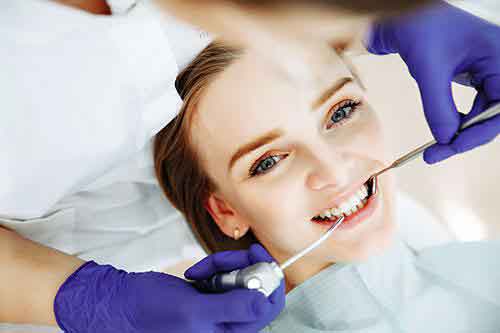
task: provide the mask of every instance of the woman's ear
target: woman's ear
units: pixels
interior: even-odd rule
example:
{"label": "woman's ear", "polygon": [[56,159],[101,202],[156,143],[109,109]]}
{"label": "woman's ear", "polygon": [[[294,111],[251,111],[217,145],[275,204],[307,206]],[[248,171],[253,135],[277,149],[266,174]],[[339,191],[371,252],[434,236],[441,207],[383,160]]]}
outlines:
{"label": "woman's ear", "polygon": [[247,233],[249,229],[249,226],[240,216],[224,199],[216,194],[211,193],[205,203],[205,207],[221,231],[227,236],[237,240]]}

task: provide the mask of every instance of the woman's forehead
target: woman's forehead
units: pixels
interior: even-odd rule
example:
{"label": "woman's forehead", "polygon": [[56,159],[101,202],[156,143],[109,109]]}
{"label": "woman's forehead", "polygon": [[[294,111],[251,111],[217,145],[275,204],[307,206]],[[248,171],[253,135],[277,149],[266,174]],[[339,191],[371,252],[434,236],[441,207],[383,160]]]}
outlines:
{"label": "woman's forehead", "polygon": [[257,134],[270,130],[278,125],[287,126],[286,119],[292,115],[294,111],[302,109],[311,110],[313,101],[326,89],[339,79],[353,76],[348,68],[332,49],[327,53],[312,55],[308,62],[304,64],[292,75],[281,67],[267,61],[263,58],[248,52],[229,66],[212,82],[208,86],[199,103],[193,125],[193,135],[203,151],[206,144],[219,150],[230,151],[235,146],[247,141]]}
{"label": "woman's forehead", "polygon": [[217,114],[232,118],[230,114],[246,113],[251,110],[257,113],[265,112],[276,103],[284,103],[283,99],[296,103],[302,100],[310,102],[335,81],[340,78],[352,76],[351,71],[337,54],[330,48],[322,48],[309,54],[286,61],[286,66],[274,63],[250,51],[244,52],[242,56],[231,64],[209,84],[199,105],[204,109],[200,116],[212,117]]}

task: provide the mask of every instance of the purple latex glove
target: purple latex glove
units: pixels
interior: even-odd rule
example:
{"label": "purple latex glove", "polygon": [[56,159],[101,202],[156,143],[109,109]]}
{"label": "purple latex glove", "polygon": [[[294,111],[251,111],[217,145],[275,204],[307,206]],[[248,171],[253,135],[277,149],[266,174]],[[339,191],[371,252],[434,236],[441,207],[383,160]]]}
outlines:
{"label": "purple latex glove", "polygon": [[[284,291],[283,286],[267,299],[261,292],[250,290],[236,290],[221,294],[201,294],[188,282],[182,279],[158,272],[128,273],[108,265],[99,265],[92,261],[86,263],[71,275],[61,287],[55,298],[54,309],[58,324],[65,332],[78,333],[88,332],[111,333],[125,333],[132,332],[149,333],[180,332],[184,333],[255,332],[264,327],[279,314],[284,304]],[[260,261],[273,259],[260,247],[254,247],[247,251],[240,251],[220,253],[208,257],[191,269],[193,279],[200,272],[214,272],[232,270],[245,267]]]}
{"label": "purple latex glove", "polygon": [[[491,141],[500,133],[500,116],[473,126],[454,137],[460,125],[472,116],[482,112],[488,107],[500,102],[500,27],[489,23],[466,12],[440,1],[437,5],[409,14],[381,21],[374,25],[368,47],[369,52],[380,55],[394,53],[398,53],[406,63],[411,74],[418,84],[421,94],[426,118],[437,144],[427,149],[424,154],[425,161],[430,164],[438,162],[456,154],[461,153]],[[454,78],[463,73],[469,73],[471,83],[478,91],[471,113],[464,115],[457,111],[451,91],[451,83]]]}
{"label": "purple latex glove", "polygon": [[[243,268],[261,262],[273,262],[274,260],[264,248],[258,244],[253,244],[248,251],[228,251],[216,253],[205,258],[190,268],[185,273],[185,278],[192,280],[203,280],[209,278],[218,272],[228,272],[237,269]],[[261,311],[262,317],[258,320],[246,323],[235,323],[226,325],[227,332],[238,332],[247,333],[259,331],[276,318],[283,309],[285,305],[285,285],[283,280],[279,288],[272,293],[267,300],[266,311]]]}

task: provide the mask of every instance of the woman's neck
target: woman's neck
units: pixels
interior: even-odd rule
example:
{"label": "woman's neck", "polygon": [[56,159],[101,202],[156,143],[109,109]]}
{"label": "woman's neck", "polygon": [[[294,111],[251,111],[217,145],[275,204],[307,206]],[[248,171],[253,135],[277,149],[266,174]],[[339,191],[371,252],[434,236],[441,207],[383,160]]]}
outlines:
{"label": "woman's neck", "polygon": [[[309,256],[305,256],[294,263],[284,271],[285,277],[286,291],[287,293],[297,286],[333,264],[333,262],[323,262],[313,261]],[[293,255],[268,244],[263,245],[278,263],[283,263]]]}
{"label": "woman's neck", "polygon": [[317,263],[305,262],[305,260],[301,260],[296,263],[288,268],[285,272],[286,291],[287,293],[294,288],[320,272],[333,264],[334,263]]}

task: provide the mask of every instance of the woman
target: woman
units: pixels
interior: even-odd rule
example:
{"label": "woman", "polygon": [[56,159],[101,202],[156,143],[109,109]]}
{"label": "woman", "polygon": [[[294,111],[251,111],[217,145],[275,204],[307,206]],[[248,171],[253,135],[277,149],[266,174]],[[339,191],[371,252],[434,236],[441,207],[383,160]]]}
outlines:
{"label": "woman", "polygon": [[[184,213],[206,248],[211,252],[246,247],[257,238],[278,261],[283,261],[321,236],[331,222],[316,218],[330,208],[343,208],[358,191],[362,192],[369,175],[383,167],[382,157],[384,153],[378,120],[375,113],[367,104],[357,79],[332,50],[310,77],[315,80],[297,92],[296,82],[289,83],[279,72],[268,71],[267,64],[253,56],[212,43],[178,78],[177,85],[185,101],[181,114],[157,135],[155,151],[156,166],[161,183],[172,203]],[[352,221],[348,219],[326,245],[288,271],[287,280],[291,287],[317,272],[330,262],[359,260],[388,243],[394,228],[391,213],[393,190],[388,175],[378,181],[378,191]],[[250,83],[264,81],[275,84],[273,91],[262,89]],[[261,136],[267,144],[263,146],[254,143]],[[193,197],[187,196],[188,190],[194,188]]]}
{"label": "woman", "polygon": [[[394,188],[389,173],[381,177],[374,184],[367,181],[370,175],[384,166],[384,149],[379,119],[368,103],[357,77],[332,50],[311,49],[310,57],[315,66],[303,69],[301,78],[287,76],[249,50],[245,51],[215,43],[208,46],[178,77],[176,85],[185,103],[180,114],[156,136],[154,155],[157,176],[168,198],[184,215],[203,246],[210,252],[234,249],[246,249],[253,242],[260,242],[278,262],[282,262],[320,237],[339,215],[346,216],[344,223],[325,243],[285,271],[285,279],[288,293],[286,310],[267,329],[271,331],[333,331],[338,330],[411,331],[415,328],[450,332],[465,328],[495,328],[500,324],[494,313],[495,306],[481,298],[485,295],[498,304],[500,291],[489,277],[481,286],[469,282],[484,278],[481,274],[488,266],[479,267],[466,283],[467,288],[463,290],[459,274],[463,268],[452,261],[463,249],[467,253],[483,253],[483,247],[472,249],[465,246],[446,251],[416,254],[395,237]],[[434,304],[441,305],[446,311],[428,311]],[[462,321],[450,321],[453,316],[461,316]],[[441,265],[442,252],[448,260]],[[430,323],[423,319],[442,319]],[[490,251],[499,245],[490,243]]]}

